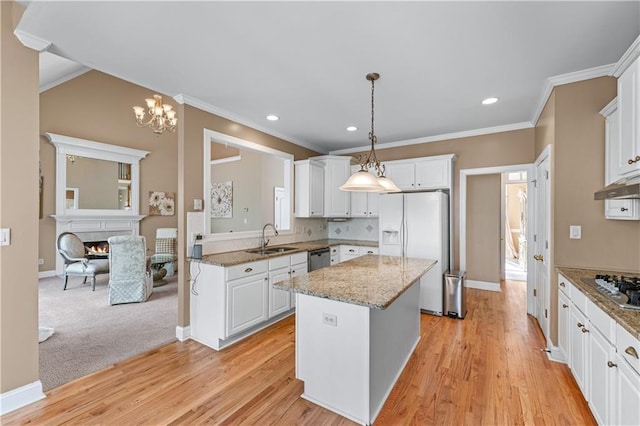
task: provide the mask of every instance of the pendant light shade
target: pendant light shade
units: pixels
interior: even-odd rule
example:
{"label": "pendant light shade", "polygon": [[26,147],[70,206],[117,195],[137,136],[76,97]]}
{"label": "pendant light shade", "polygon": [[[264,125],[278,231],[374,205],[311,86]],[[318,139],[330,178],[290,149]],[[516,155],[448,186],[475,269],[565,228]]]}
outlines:
{"label": "pendant light shade", "polygon": [[386,191],[379,181],[379,179],[374,175],[365,170],[359,170],[351,175],[349,178],[339,189],[344,191],[363,192],[382,192]]}
{"label": "pendant light shade", "polygon": [[[369,138],[371,145],[371,149],[368,154],[360,156],[359,161],[361,169],[350,176],[350,177],[339,189],[344,191],[363,192],[402,192],[389,178],[386,178],[384,174],[385,168],[377,158],[375,151],[375,145],[377,141],[374,131],[374,82],[380,77],[378,73],[370,73],[366,75],[366,79],[371,82],[371,130],[369,133]],[[366,170],[375,170],[376,176]]]}

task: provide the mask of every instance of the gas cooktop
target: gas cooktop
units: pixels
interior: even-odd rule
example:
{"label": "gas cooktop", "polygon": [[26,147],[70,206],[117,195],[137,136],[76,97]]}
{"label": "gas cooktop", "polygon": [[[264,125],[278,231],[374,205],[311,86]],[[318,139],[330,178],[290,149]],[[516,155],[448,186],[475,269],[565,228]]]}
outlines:
{"label": "gas cooktop", "polygon": [[627,309],[640,310],[640,277],[633,277],[610,275],[596,275],[595,278],[582,278],[582,282],[595,287],[597,291],[606,296],[621,307]]}

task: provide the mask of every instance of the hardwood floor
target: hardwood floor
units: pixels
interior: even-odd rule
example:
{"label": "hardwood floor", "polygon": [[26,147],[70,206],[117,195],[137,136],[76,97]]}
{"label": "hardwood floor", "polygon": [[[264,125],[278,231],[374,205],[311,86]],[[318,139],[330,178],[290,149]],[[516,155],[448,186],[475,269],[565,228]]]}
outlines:
{"label": "hardwood floor", "polygon": [[[352,422],[302,399],[303,383],[295,379],[294,335],[294,319],[291,317],[225,350],[217,352],[193,341],[173,343],[49,391],[45,399],[1,417],[2,425],[24,424],[182,425],[207,424],[347,425]],[[542,349],[544,342],[536,321],[525,314],[525,285],[507,281],[501,293],[469,289],[467,293],[468,316],[463,320],[421,315],[422,339],[376,421],[376,425],[438,425],[596,424],[567,366],[549,361]]]}

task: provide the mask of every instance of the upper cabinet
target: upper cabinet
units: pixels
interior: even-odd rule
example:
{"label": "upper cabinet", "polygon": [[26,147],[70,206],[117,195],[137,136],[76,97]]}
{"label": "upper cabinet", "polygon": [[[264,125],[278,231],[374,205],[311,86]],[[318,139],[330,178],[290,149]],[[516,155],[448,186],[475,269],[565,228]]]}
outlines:
{"label": "upper cabinet", "polygon": [[[620,112],[617,106],[617,99],[613,99],[600,113],[606,118],[605,125],[605,186],[617,181],[623,177],[619,175],[620,141]],[[630,220],[640,220],[640,200],[634,199],[623,199],[621,200],[605,200],[605,216],[607,219]]]}
{"label": "upper cabinet", "polygon": [[331,218],[343,218],[351,216],[351,196],[349,191],[342,191],[338,188],[344,184],[350,176],[351,163],[351,157],[337,156],[333,156],[327,155],[313,158],[323,164],[324,168],[324,217]]}
{"label": "upper cabinet", "polygon": [[624,178],[631,178],[640,175],[640,131],[638,127],[640,126],[640,58],[638,58],[618,77],[618,109],[620,116],[620,144],[614,173]]}
{"label": "upper cabinet", "polygon": [[308,160],[295,161],[295,217],[323,217],[324,213],[324,166],[320,161]]}
{"label": "upper cabinet", "polygon": [[[350,192],[351,202],[351,217],[378,217],[379,213],[379,205],[380,193],[370,192]],[[352,174],[360,170],[360,165],[354,165],[350,167]]]}
{"label": "upper cabinet", "polygon": [[401,189],[407,191],[442,189],[452,188],[452,162],[455,157],[454,155],[444,155],[442,156],[426,157],[422,158],[384,162],[387,177],[393,181]]}

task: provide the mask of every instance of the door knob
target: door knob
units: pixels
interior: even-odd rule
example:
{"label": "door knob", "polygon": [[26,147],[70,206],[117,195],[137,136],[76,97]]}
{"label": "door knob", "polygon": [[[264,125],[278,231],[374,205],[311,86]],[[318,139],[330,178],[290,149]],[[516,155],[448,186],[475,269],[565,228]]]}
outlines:
{"label": "door knob", "polygon": [[542,262],[544,260],[543,255],[534,255],[533,257],[536,261],[540,261]]}
{"label": "door knob", "polygon": [[613,368],[613,367],[617,367],[617,364],[613,363],[612,361],[608,361],[607,363],[608,367]]}

